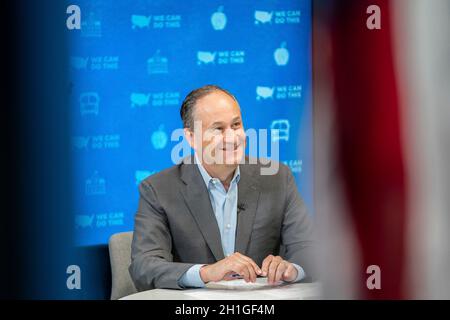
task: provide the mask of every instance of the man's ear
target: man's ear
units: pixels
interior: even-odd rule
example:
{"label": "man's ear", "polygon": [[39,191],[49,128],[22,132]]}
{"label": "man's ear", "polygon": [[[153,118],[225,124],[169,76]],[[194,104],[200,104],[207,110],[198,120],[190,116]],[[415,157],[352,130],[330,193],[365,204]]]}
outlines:
{"label": "man's ear", "polygon": [[190,146],[195,150],[195,148],[194,133],[188,128],[184,128],[184,134]]}

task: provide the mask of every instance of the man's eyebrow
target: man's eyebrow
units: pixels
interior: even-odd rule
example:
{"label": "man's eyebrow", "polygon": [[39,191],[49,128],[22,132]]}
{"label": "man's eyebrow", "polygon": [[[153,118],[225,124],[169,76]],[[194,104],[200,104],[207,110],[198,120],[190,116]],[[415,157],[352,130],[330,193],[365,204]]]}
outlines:
{"label": "man's eyebrow", "polygon": [[217,121],[215,122],[208,127],[213,127],[221,125],[225,124],[223,123],[225,122]]}
{"label": "man's eyebrow", "polygon": [[[217,121],[213,123],[208,127],[213,127],[217,126],[224,125],[224,122],[220,121]],[[241,117],[239,116],[238,116],[234,118],[233,117],[232,122],[241,121]]]}

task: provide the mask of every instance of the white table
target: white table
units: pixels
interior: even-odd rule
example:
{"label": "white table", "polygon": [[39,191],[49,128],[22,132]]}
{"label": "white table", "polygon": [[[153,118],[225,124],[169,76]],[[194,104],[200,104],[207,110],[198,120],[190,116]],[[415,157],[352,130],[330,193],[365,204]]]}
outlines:
{"label": "white table", "polygon": [[171,289],[155,289],[137,293],[121,298],[121,300],[283,300],[287,299],[292,300],[320,299],[320,287],[319,283],[297,283],[295,284],[286,284],[279,286],[267,288],[249,289],[237,289],[231,290],[204,288],[198,289],[173,290]]}

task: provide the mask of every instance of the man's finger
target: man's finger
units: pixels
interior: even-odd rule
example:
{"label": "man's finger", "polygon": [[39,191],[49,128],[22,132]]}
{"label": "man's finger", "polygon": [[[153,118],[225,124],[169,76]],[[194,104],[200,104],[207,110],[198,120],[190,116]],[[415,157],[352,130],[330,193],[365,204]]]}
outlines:
{"label": "man's finger", "polygon": [[274,281],[276,273],[277,268],[280,262],[280,260],[276,258],[273,258],[269,266],[268,275],[268,280],[269,284],[275,283],[274,282]]}
{"label": "man's finger", "polygon": [[222,280],[228,280],[226,281],[238,279],[242,277],[237,273],[232,271],[227,273],[226,273],[223,278]]}
{"label": "man's finger", "polygon": [[256,280],[256,274],[254,270],[252,265],[250,263],[246,263],[248,264],[246,265],[249,273],[249,276],[250,282],[255,282]]}
{"label": "man's finger", "polygon": [[244,260],[244,262],[247,268],[249,273],[251,283],[256,281],[257,274],[254,268],[250,261]]}
{"label": "man's finger", "polygon": [[296,275],[297,270],[296,269],[293,265],[292,263],[289,263],[287,268],[283,274],[283,275],[282,279],[289,282],[294,280],[297,276]]}
{"label": "man's finger", "polygon": [[274,257],[273,255],[268,255],[263,261],[261,269],[262,271],[262,276],[268,276],[268,268],[271,262]]}
{"label": "man's finger", "polygon": [[274,280],[275,283],[281,280],[284,272],[286,271],[287,267],[287,265],[285,261],[282,261],[278,266],[276,272]]}
{"label": "man's finger", "polygon": [[[244,277],[244,280],[247,282],[252,281],[253,278],[256,278],[256,275],[250,263],[243,259],[239,258],[237,258],[236,261],[237,264],[239,264],[239,268],[244,271],[238,271],[238,273],[242,272]],[[244,275],[245,274],[247,276],[244,276]]]}
{"label": "man's finger", "polygon": [[246,282],[250,281],[251,277],[248,266],[246,265],[250,265],[247,261],[242,258],[238,253],[236,253],[231,256],[225,259],[229,259],[228,270],[226,271],[232,271],[235,273],[239,274]]}
{"label": "man's finger", "polygon": [[259,275],[261,274],[261,270],[258,266],[251,258],[241,254],[240,257],[242,259],[243,259],[251,264],[253,269],[254,269],[255,273]]}
{"label": "man's finger", "polygon": [[245,282],[249,282],[250,278],[249,272],[247,267],[244,264],[240,263],[239,262],[239,266],[236,271],[238,273],[242,276],[245,281]]}

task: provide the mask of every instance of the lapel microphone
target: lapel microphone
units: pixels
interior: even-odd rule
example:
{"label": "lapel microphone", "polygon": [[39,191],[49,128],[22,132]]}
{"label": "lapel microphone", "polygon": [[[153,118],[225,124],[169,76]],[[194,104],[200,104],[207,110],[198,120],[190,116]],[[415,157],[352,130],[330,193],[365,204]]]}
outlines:
{"label": "lapel microphone", "polygon": [[247,207],[246,203],[238,203],[237,206],[237,213],[240,213],[241,211],[245,211]]}

